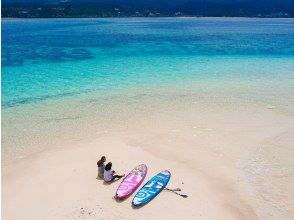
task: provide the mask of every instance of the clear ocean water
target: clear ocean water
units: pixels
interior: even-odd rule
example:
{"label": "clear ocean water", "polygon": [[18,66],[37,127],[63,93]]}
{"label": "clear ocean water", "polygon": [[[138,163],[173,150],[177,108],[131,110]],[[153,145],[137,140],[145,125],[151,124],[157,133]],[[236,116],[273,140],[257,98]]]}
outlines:
{"label": "clear ocean water", "polygon": [[123,90],[134,87],[170,85],[179,83],[196,84],[200,82],[211,84],[232,85],[245,84],[280,90],[284,90],[287,95],[294,87],[294,19],[212,18],[126,18],[124,19],[34,19],[18,20],[6,19],[2,20],[2,108],[7,110],[16,106],[35,104],[41,103],[46,100],[70,97],[80,94],[95,93],[103,94],[119,89]]}

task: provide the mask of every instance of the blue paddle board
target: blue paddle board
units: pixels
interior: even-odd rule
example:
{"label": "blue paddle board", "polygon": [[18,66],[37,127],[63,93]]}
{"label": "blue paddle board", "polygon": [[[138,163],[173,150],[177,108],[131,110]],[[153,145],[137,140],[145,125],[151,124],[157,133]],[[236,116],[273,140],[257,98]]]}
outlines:
{"label": "blue paddle board", "polygon": [[164,188],[168,183],[170,179],[171,175],[172,174],[168,171],[166,170],[159,173],[148,181],[137,193],[134,198],[132,202],[132,205],[135,206],[140,206],[144,205],[150,201],[158,195]]}

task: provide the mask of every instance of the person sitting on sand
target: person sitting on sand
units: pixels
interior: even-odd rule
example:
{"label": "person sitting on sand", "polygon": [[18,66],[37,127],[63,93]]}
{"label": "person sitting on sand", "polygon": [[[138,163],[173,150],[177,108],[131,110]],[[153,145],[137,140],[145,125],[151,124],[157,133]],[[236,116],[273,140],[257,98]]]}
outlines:
{"label": "person sitting on sand", "polygon": [[100,160],[97,162],[98,170],[98,174],[97,179],[99,178],[103,179],[104,177],[104,172],[105,166],[104,164],[106,160],[106,157],[104,156],[102,156]]}
{"label": "person sitting on sand", "polygon": [[114,175],[115,171],[114,171],[110,168],[112,168],[112,163],[110,162],[105,166],[104,173],[104,180],[107,182],[111,182],[115,180],[117,178],[119,179],[123,177],[124,176],[126,175]]}

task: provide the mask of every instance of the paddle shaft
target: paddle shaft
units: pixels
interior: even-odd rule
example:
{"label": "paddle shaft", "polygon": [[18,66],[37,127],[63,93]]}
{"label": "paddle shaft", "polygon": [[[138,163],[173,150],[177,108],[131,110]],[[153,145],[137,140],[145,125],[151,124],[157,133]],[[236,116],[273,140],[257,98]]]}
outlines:
{"label": "paddle shaft", "polygon": [[172,189],[165,187],[164,189],[171,191],[181,191],[181,189],[179,188]]}
{"label": "paddle shaft", "polygon": [[178,193],[175,191],[166,187],[165,188],[165,189],[178,195],[184,198],[185,198],[189,197],[187,195]]}

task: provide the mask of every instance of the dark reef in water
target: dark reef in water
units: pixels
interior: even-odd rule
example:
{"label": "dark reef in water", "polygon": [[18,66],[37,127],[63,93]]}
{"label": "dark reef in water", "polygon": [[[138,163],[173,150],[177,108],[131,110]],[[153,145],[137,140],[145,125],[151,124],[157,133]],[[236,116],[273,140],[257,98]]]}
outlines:
{"label": "dark reef in water", "polygon": [[81,48],[72,48],[50,47],[33,47],[30,45],[22,45],[7,48],[9,47],[4,46],[2,50],[2,66],[19,66],[23,64],[26,60],[40,62],[44,61],[57,62],[72,61],[92,59],[95,57],[87,49]]}

